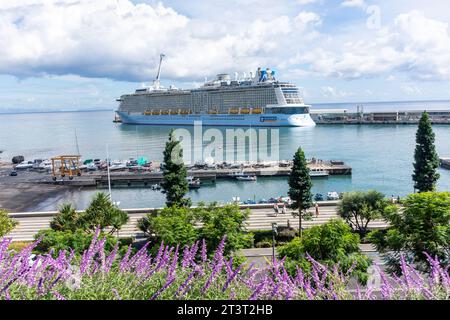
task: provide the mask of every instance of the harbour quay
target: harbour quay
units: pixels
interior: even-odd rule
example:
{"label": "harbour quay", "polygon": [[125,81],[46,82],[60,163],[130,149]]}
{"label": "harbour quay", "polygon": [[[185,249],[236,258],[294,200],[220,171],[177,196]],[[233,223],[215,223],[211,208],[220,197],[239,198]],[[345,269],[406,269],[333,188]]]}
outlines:
{"label": "harbour quay", "polygon": [[[153,187],[155,183],[160,183],[163,179],[163,174],[160,168],[156,168],[151,171],[139,171],[123,169],[124,170],[111,172],[109,176],[106,172],[99,170],[92,172],[86,172],[72,180],[67,179],[54,181],[46,178],[45,183],[54,184],[60,184],[84,187],[106,187],[110,182],[112,187]],[[263,178],[278,177],[289,176],[292,168],[291,160],[272,163],[248,164],[235,165],[230,167],[217,166],[211,169],[206,165],[198,165],[190,166],[188,170],[188,176],[201,180],[202,184],[209,183],[213,183],[218,179],[235,179],[236,174],[253,176]],[[314,179],[314,172],[319,173],[326,173],[327,176],[348,175],[352,175],[352,168],[342,161],[336,160],[322,160],[312,158],[308,164]],[[323,177],[323,175],[316,177],[319,178]]]}
{"label": "harbour quay", "polygon": [[[391,111],[369,112],[364,112],[363,107],[358,107],[356,112],[350,112],[346,109],[318,109],[310,111],[312,119],[318,124],[396,124],[418,124],[423,111],[414,110],[408,111]],[[427,110],[431,121],[434,124],[450,124],[450,110]]]}

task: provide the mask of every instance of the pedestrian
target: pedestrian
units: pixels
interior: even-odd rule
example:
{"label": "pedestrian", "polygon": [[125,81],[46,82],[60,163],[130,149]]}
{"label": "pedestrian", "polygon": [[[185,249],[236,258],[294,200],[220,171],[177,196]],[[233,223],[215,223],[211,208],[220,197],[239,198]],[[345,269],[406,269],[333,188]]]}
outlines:
{"label": "pedestrian", "polygon": [[282,214],[286,214],[287,210],[286,208],[286,204],[283,204],[282,210]]}
{"label": "pedestrian", "polygon": [[277,216],[279,212],[279,208],[277,203],[275,203],[274,206],[274,210],[275,216]]}
{"label": "pedestrian", "polygon": [[317,218],[319,215],[319,206],[317,202],[315,204],[315,212]]}

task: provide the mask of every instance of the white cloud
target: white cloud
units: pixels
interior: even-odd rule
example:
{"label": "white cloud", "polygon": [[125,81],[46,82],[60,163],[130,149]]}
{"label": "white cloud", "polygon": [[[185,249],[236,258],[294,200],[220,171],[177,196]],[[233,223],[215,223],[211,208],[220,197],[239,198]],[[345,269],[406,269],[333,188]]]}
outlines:
{"label": "white cloud", "polygon": [[22,76],[77,74],[86,77],[104,77],[139,81],[153,79],[160,53],[164,52],[168,59],[163,67],[164,77],[196,79],[218,72],[229,71],[250,71],[260,65],[275,64],[295,49],[289,43],[299,43],[307,32],[312,32],[313,27],[320,24],[320,17],[312,12],[302,12],[294,19],[284,15],[276,16],[257,16],[242,23],[226,25],[215,23],[214,19],[200,20],[189,18],[164,5],[134,4],[128,0],[34,0],[6,1],[2,0],[0,7],[0,38],[2,42],[0,49],[0,73]]}
{"label": "white cloud", "polygon": [[348,7],[359,7],[363,8],[367,5],[366,4],[364,0],[346,0],[341,3],[341,6]]}
{"label": "white cloud", "polygon": [[412,84],[404,84],[399,88],[403,91],[402,92],[408,95],[420,95],[422,94],[422,90],[416,85]]}
{"label": "white cloud", "polygon": [[310,4],[318,2],[318,0],[297,0],[297,4],[298,2],[301,6],[302,5]]}
{"label": "white cloud", "polygon": [[321,88],[322,94],[327,98],[340,98],[347,97],[352,95],[353,94],[342,90],[338,90],[337,88],[330,86],[325,86]]}
{"label": "white cloud", "polygon": [[355,79],[370,77],[375,77],[395,72],[399,72],[412,79],[419,80],[450,80],[450,37],[448,33],[448,24],[440,21],[428,18],[418,11],[411,12],[399,15],[392,24],[373,33],[363,33],[360,37],[353,35],[338,36],[334,38],[322,37],[319,45],[298,54],[291,62],[310,65],[309,71],[321,76]]}

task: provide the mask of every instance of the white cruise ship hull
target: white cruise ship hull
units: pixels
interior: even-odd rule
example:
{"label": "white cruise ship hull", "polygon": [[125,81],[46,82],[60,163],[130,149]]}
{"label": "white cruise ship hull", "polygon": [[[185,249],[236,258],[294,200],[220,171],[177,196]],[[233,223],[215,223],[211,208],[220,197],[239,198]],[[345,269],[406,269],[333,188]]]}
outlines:
{"label": "white cruise ship hull", "polygon": [[201,122],[205,126],[239,126],[246,127],[250,126],[259,127],[308,127],[315,126],[315,123],[312,119],[309,114],[239,114],[235,115],[227,114],[185,115],[148,115],[127,113],[118,111],[117,113],[124,124],[149,125],[178,125],[187,126],[194,125],[194,122]]}

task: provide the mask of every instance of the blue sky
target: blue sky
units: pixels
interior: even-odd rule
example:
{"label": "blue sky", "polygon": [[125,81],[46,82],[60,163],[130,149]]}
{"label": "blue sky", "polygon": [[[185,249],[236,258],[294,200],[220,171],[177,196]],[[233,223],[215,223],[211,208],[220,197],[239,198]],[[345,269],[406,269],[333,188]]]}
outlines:
{"label": "blue sky", "polygon": [[390,0],[276,0],[219,0],[197,1],[173,0],[164,1],[142,0],[1,0],[0,5],[0,112],[19,110],[43,110],[115,108],[119,96],[151,82],[155,75],[160,52],[164,52],[167,58],[163,67],[162,80],[164,85],[174,84],[179,87],[190,88],[200,85],[205,77],[212,78],[216,73],[227,72],[233,74],[254,71],[258,66],[275,68],[279,79],[293,82],[303,88],[306,102],[315,103],[408,100],[450,100],[450,37],[448,27],[450,16],[447,0],[420,1]]}

